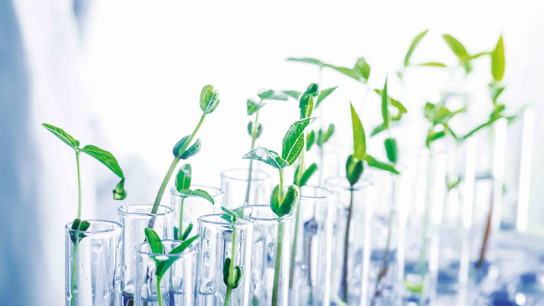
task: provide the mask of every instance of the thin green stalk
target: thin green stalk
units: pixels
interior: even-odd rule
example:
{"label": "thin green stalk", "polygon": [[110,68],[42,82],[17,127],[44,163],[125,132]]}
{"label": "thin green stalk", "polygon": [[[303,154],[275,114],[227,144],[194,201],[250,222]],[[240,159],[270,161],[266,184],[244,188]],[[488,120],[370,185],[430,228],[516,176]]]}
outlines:
{"label": "thin green stalk", "polygon": [[353,188],[350,188],[350,200],[348,213],[345,232],[344,243],[343,265],[342,278],[342,290],[343,298],[344,302],[348,303],[348,258],[349,244],[350,228],[352,215],[354,195],[354,191]]}
{"label": "thin green stalk", "polygon": [[279,223],[278,227],[277,244],[276,252],[275,267],[275,272],[273,285],[272,306],[274,306],[278,305],[278,301],[279,281],[279,276],[281,264],[282,244],[282,240],[284,225],[283,223]]}
{"label": "thin green stalk", "polygon": [[[233,225],[232,230],[232,243],[231,250],[232,248],[231,255],[231,264],[229,268],[229,278],[227,283],[227,290],[224,305],[225,306],[229,305],[232,289],[232,284],[234,284],[235,280],[235,272],[234,274],[235,266],[235,262],[236,238],[236,229]],[[236,219],[234,218],[232,223],[236,223]]]}
{"label": "thin green stalk", "polygon": [[80,151],[78,150],[75,151],[77,169],[78,189],[78,211],[77,218],[80,219],[81,219],[81,214],[82,198],[81,185],[80,172],[80,168],[79,155]]}
{"label": "thin green stalk", "polygon": [[[289,285],[289,289],[293,288],[294,279],[295,263],[296,252],[298,244],[298,235],[300,224],[300,202],[296,209],[295,216],[296,220],[292,245],[290,257],[290,266]],[[299,159],[297,181],[301,182],[300,181],[304,171],[304,150],[302,150]]]}
{"label": "thin green stalk", "polygon": [[73,255],[72,268],[71,287],[71,300],[70,305],[76,305],[75,296],[75,289],[77,288],[76,281],[77,261],[77,251],[78,245],[76,240],[73,247]]}
{"label": "thin green stalk", "polygon": [[[278,304],[279,276],[281,264],[282,244],[282,240],[284,224],[280,222],[278,225],[278,230],[277,241],[275,266],[272,297],[272,306],[276,306]],[[279,186],[279,199],[280,203],[283,202],[284,196],[284,186],[283,171],[280,167],[279,172],[280,181]]]}
{"label": "thin green stalk", "polygon": [[480,255],[477,264],[477,268],[480,268],[485,260],[485,256],[491,233],[492,226],[492,215],[494,203],[494,194],[495,184],[498,184],[497,180],[495,180],[494,173],[493,174],[494,154],[493,156],[494,146],[495,132],[494,125],[490,125],[490,141],[492,150],[490,151],[491,159],[490,157],[491,163],[491,168],[492,186],[491,190],[489,208],[488,215],[485,228],[484,229],[484,236],[480,250]]}
{"label": "thin green stalk", "polygon": [[[181,158],[175,157],[170,166],[162,182],[156,197],[154,203],[151,214],[156,214],[158,210],[159,206],[165,190],[172,175]],[[180,150],[182,152],[184,152],[190,144],[200,127],[206,117],[206,113],[203,113],[198,123],[193,132],[189,137],[184,143]],[[153,228],[155,218],[151,218],[147,228]]]}
{"label": "thin green stalk", "polygon": [[162,306],[162,296],[160,283],[162,279],[157,277],[156,283],[158,299],[158,306]]}
{"label": "thin green stalk", "polygon": [[[244,204],[246,207],[249,203],[250,191],[252,175],[253,164],[253,160],[251,158],[249,161],[249,169],[247,182],[247,186]],[[250,151],[254,150],[258,131],[258,125],[259,111],[257,111],[256,114],[255,119],[251,133],[252,140],[251,143],[251,149]]]}
{"label": "thin green stalk", "polygon": [[183,231],[182,222],[183,224],[183,217],[184,199],[185,199],[182,195],[181,199],[180,208],[180,213],[179,228],[178,235],[177,239],[180,239],[184,232]]}
{"label": "thin green stalk", "polygon": [[388,271],[389,263],[389,257],[391,240],[392,232],[392,222],[394,218],[395,211],[394,210],[395,200],[396,188],[396,184],[393,180],[392,191],[392,197],[391,206],[389,215],[388,226],[385,254],[384,254],[382,266],[378,275],[378,278],[376,283],[374,297],[372,301],[371,305],[374,305],[376,298],[380,296],[384,285],[382,282],[386,276]]}

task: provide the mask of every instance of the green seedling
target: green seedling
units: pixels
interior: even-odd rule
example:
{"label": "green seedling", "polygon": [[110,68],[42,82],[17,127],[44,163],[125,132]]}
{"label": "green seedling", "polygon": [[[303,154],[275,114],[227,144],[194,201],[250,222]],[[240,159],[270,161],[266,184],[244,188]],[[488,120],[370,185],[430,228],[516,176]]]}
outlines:
{"label": "green seedling", "polygon": [[[305,147],[305,141],[304,130],[309,125],[311,118],[305,118],[292,124],[283,139],[281,156],[276,152],[263,147],[258,147],[244,155],[243,159],[253,159],[267,164],[277,169],[279,174],[279,183],[274,189],[271,196],[270,205],[272,211],[280,218],[291,214],[294,210],[298,202],[300,194],[299,186],[291,185],[285,191],[283,172],[285,168],[294,164]],[[278,305],[279,276],[281,261],[283,228],[285,224],[278,224],[276,250],[275,272],[273,284],[272,303],[273,306]]]}
{"label": "green seedling", "polygon": [[224,262],[223,269],[223,281],[227,288],[226,293],[224,304],[225,306],[229,305],[230,300],[232,292],[232,290],[238,288],[241,279],[243,275],[243,267],[239,266],[235,266],[236,242],[236,229],[234,225],[238,220],[243,219],[244,215],[244,206],[240,206],[242,207],[232,210],[228,209],[224,207],[220,208],[225,212],[221,217],[232,225],[231,256],[226,258]]}
{"label": "green seedling", "polygon": [[[346,304],[348,301],[348,265],[349,243],[350,231],[354,201],[354,186],[358,183],[364,172],[365,165],[375,168],[390,172],[395,174],[399,174],[393,164],[379,161],[367,153],[365,131],[357,113],[351,104],[350,105],[353,134],[353,154],[348,157],[346,163],[346,177],[350,185],[350,200],[344,238],[343,258],[342,279],[341,277],[342,286],[342,299]],[[386,87],[384,91],[386,93]]]}
{"label": "green seedling", "polygon": [[[250,116],[255,115],[254,120],[249,122],[247,127],[248,133],[251,137],[251,145],[250,150],[255,150],[256,139],[258,139],[262,133],[263,127],[261,123],[259,123],[259,112],[262,107],[266,104],[264,101],[269,100],[277,100],[284,101],[288,99],[286,94],[275,92],[277,91],[266,89],[268,90],[260,90],[258,94],[259,99],[258,103],[256,100],[250,99],[247,100],[247,115]],[[253,165],[253,160],[249,160],[249,167],[247,185],[244,206],[247,206],[249,202],[251,184]]]}
{"label": "green seedling", "polygon": [[180,168],[175,180],[175,188],[181,195],[179,227],[174,227],[174,236],[179,240],[186,240],[190,233],[193,227],[192,223],[189,224],[185,230],[183,230],[183,218],[184,202],[187,197],[199,197],[204,199],[208,201],[214,206],[214,199],[205,190],[199,189],[194,190],[190,189],[191,185],[192,172],[190,164],[185,164]]}
{"label": "green seedling", "polygon": [[121,179],[113,191],[113,198],[116,200],[122,200],[126,198],[127,194],[124,188],[124,184],[125,178],[123,172],[114,156],[111,153],[93,145],[87,145],[82,148],[80,146],[80,141],[70,135],[60,128],[46,123],[41,123],[45,128],[74,150],[76,159],[78,194],[78,206],[77,217],[72,224],[72,229],[80,232],[71,234],[70,238],[74,244],[73,249],[73,259],[71,291],[71,305],[76,305],[75,299],[77,287],[76,281],[77,255],[78,244],[85,236],[84,232],[89,228],[90,224],[88,221],[81,221],[81,215],[82,202],[81,191],[80,159],[79,157],[82,152],[94,158],[103,164]]}
{"label": "green seedling", "polygon": [[[180,257],[169,256],[168,259],[161,259],[165,253],[163,244],[157,233],[153,229],[145,228],[145,235],[148,242],[150,246],[151,252],[154,254],[150,257],[154,260],[156,269],[155,271],[156,281],[157,294],[158,298],[158,306],[162,306],[162,296],[160,283],[165,274],[168,270]],[[176,247],[169,252],[168,255],[173,255],[182,253],[188,247],[197,239],[199,235],[196,235],[182,242]]]}
{"label": "green seedling", "polygon": [[[192,133],[192,134],[185,136],[177,142],[173,149],[174,158],[160,186],[152,208],[151,214],[156,214],[165,190],[180,160],[185,160],[193,156],[199,152],[201,147],[200,139],[197,139],[193,144],[192,142],[207,115],[212,114],[218,106],[220,102],[217,92],[212,85],[207,85],[202,88],[200,96],[200,107],[203,112],[200,119]],[[151,218],[148,225],[148,228],[152,229],[156,218]]]}

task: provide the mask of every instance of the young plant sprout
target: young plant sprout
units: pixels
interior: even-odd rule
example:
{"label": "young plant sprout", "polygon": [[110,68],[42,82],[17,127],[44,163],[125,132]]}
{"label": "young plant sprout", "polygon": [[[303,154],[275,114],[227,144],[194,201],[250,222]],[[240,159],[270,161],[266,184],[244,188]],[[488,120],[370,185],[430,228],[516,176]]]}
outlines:
{"label": "young plant sprout", "polygon": [[[251,159],[263,162],[277,169],[279,173],[279,185],[275,186],[271,196],[270,205],[272,211],[280,218],[288,215],[292,213],[298,203],[300,191],[299,187],[295,185],[290,185],[285,191],[283,172],[285,168],[294,164],[305,147],[305,141],[304,130],[309,125],[311,118],[305,118],[292,124],[283,139],[281,156],[276,152],[263,147],[258,147],[244,155],[243,159]],[[274,306],[278,304],[279,276],[283,241],[282,240],[284,223],[278,224],[276,250],[275,272],[273,284],[272,305]]]}
{"label": "young plant sprout", "polygon": [[[127,194],[124,188],[124,182],[125,178],[123,172],[114,156],[111,153],[93,145],[87,145],[81,148],[79,140],[77,140],[63,130],[50,124],[42,123],[45,128],[74,150],[76,159],[78,192],[78,204],[77,217],[72,223],[72,230],[83,232],[87,230],[90,226],[90,222],[81,220],[81,212],[82,204],[81,189],[80,168],[79,155],[82,152],[94,158],[103,164],[121,179],[113,191],[113,198],[116,200],[122,200],[126,198]],[[78,258],[77,256],[78,244],[86,235],[82,233],[77,234],[72,234],[70,238],[73,243],[73,262],[71,282],[71,305],[75,305],[75,300],[77,287],[76,280],[77,262]]]}
{"label": "young plant sprout", "polygon": [[[155,199],[152,209],[151,214],[156,214],[158,210],[162,197],[172,175],[180,160],[185,160],[196,154],[200,151],[201,145],[200,139],[197,139],[191,146],[191,143],[207,115],[212,113],[216,109],[219,104],[218,94],[212,85],[207,85],[202,88],[200,96],[200,107],[203,113],[192,134],[183,137],[177,142],[173,149],[174,158],[161,184]],[[156,218],[151,218],[149,222],[148,228],[152,229]]]}
{"label": "young plant sprout", "polygon": [[444,68],[448,67],[443,63],[439,62],[427,62],[419,63],[415,64],[411,62],[411,58],[413,53],[420,42],[428,32],[430,30],[426,29],[426,30],[420,33],[413,39],[409,48],[405,56],[403,63],[403,67],[397,71],[398,78],[402,81],[404,76],[404,72],[411,67],[433,67]]}
{"label": "young plant sprout", "polygon": [[[149,228],[145,228],[145,235],[148,242],[150,246],[151,252],[153,253],[152,257],[155,263],[156,268],[155,272],[156,278],[156,284],[158,300],[158,306],[162,306],[162,296],[160,283],[163,277],[167,271],[175,262],[179,258],[175,257],[168,257],[168,259],[160,259],[164,252],[164,247],[161,240],[158,235],[154,230]],[[181,253],[188,247],[197,239],[199,234],[181,242],[178,246],[171,250],[168,254],[172,255]]]}
{"label": "young plant sprout", "polygon": [[[350,200],[346,225],[344,241],[342,277],[342,298],[347,304],[348,300],[348,254],[350,230],[354,201],[354,187],[360,179],[364,171],[364,162],[366,162],[367,166],[387,171],[396,174],[400,174],[393,165],[379,161],[367,153],[366,146],[366,139],[363,126],[352,104],[350,104],[351,116],[352,120],[353,136],[354,143],[353,147],[354,151],[353,154],[348,157],[346,163],[346,177],[350,185]],[[383,89],[385,93],[387,88]]]}
{"label": "young plant sprout", "polygon": [[[236,228],[232,226],[231,252],[231,256],[226,258],[223,267],[223,281],[227,288],[225,298],[224,304],[225,306],[229,305],[232,290],[237,288],[243,274],[243,268],[239,266],[235,266],[236,240]],[[224,207],[220,208],[225,212],[221,217],[225,220],[231,224],[236,224],[237,220],[243,219],[244,215],[244,205],[236,209],[231,210]]]}
{"label": "young plant sprout", "polygon": [[[259,111],[266,103],[263,102],[266,100],[280,100],[284,101],[287,100],[287,96],[284,94],[278,93],[273,90],[262,90],[258,92],[259,102],[252,99],[247,99],[247,115],[251,116],[255,114],[254,120],[249,122],[247,127],[249,135],[251,136],[251,146],[250,151],[255,149],[255,145],[256,139],[260,137],[263,129],[262,124],[259,123]],[[244,206],[247,206],[249,202],[251,182],[253,166],[253,160],[249,160],[249,167],[247,185],[246,193],[245,197]]]}
{"label": "young plant sprout", "polygon": [[185,164],[180,168],[175,181],[175,187],[178,192],[182,195],[181,197],[179,227],[174,227],[174,236],[179,240],[186,240],[191,231],[193,227],[192,223],[189,224],[185,230],[183,230],[183,217],[184,201],[186,197],[200,197],[208,201],[213,205],[215,204],[213,199],[206,190],[198,189],[194,190],[190,189],[191,185],[192,172],[190,164]]}
{"label": "young plant sprout", "polygon": [[[397,141],[391,134],[390,128],[393,121],[399,121],[403,114],[407,112],[406,108],[398,101],[389,97],[387,88],[388,80],[386,79],[383,90],[376,90],[382,97],[381,109],[383,122],[373,130],[371,136],[375,135],[383,131],[386,131],[387,137],[384,141],[384,146],[388,161],[396,166],[398,159],[398,152]],[[371,303],[374,304],[376,298],[380,296],[385,286],[384,280],[388,271],[390,247],[391,242],[392,228],[395,210],[394,211],[393,206],[396,201],[396,181],[393,180],[392,185],[390,214],[389,215],[388,224],[385,253],[383,259],[383,263],[379,273],[376,283],[374,295]],[[392,117],[390,108],[396,108],[397,115]]]}

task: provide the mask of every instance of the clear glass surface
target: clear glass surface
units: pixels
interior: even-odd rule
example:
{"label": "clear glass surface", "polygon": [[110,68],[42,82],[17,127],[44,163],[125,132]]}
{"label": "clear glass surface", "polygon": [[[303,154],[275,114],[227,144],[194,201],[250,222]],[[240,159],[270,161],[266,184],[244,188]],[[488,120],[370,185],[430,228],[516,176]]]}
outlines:
{"label": "clear glass surface", "polygon": [[223,205],[228,208],[236,208],[241,206],[245,203],[264,203],[269,201],[272,188],[271,176],[265,171],[254,168],[250,176],[248,168],[232,169],[226,170],[221,173],[221,188],[225,194]]}

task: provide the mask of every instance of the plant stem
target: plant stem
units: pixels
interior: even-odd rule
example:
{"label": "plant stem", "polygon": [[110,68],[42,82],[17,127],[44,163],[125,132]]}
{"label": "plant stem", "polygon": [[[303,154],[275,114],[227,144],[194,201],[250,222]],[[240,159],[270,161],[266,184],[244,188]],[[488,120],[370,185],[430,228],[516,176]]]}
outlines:
{"label": "plant stem", "polygon": [[[250,191],[252,175],[253,164],[253,160],[251,158],[249,161],[249,169],[247,183],[246,195],[245,196],[244,206],[247,206],[249,203]],[[258,131],[258,125],[259,111],[257,111],[256,114],[255,119],[251,133],[252,140],[251,143],[251,147],[250,151],[254,150]]]}
{"label": "plant stem", "polygon": [[183,217],[184,199],[185,199],[182,195],[181,199],[180,208],[180,213],[179,228],[178,235],[177,239],[180,240],[184,232],[183,231],[182,222],[183,224]]}
{"label": "plant stem", "polygon": [[350,187],[350,200],[347,219],[345,232],[344,243],[343,265],[342,278],[342,290],[343,298],[344,302],[348,303],[348,258],[349,244],[350,226],[351,222],[354,198],[354,192],[353,187]]}
{"label": "plant stem", "polygon": [[157,282],[156,288],[157,286],[158,305],[158,306],[162,306],[162,296],[160,282],[161,282],[161,278],[157,277],[156,284]]}
{"label": "plant stem", "polygon": [[[159,190],[155,199],[151,214],[156,214],[158,210],[159,206],[165,190],[172,175],[181,158],[175,157],[170,166],[160,186]],[[192,141],[204,120],[206,116],[204,112],[193,132],[189,137],[184,143],[180,150],[182,153],[186,150]],[[151,218],[149,223],[148,228],[153,228],[155,218]]]}
{"label": "plant stem", "polygon": [[[274,272],[274,276],[272,298],[272,306],[276,306],[278,303],[278,293],[279,277],[281,262],[282,246],[282,242],[283,230],[284,224],[280,222],[278,225],[278,230],[276,246],[276,256]],[[284,196],[284,188],[283,169],[279,168],[279,180],[280,178],[279,187],[279,199],[280,203],[283,202]]]}
{"label": "plant stem", "polygon": [[76,287],[77,289],[77,283],[76,279],[77,275],[76,270],[77,272],[77,262],[78,260],[77,255],[78,243],[77,238],[74,243],[73,250],[72,270],[71,283],[71,298],[70,305],[74,306],[75,304],[76,306],[75,292]]}
{"label": "plant stem", "polygon": [[[499,184],[495,179],[493,171],[493,167],[494,161],[493,151],[491,151],[491,177],[492,179],[490,199],[488,216],[481,248],[480,254],[477,265],[477,268],[480,268],[484,262],[489,238],[490,237],[493,217],[492,215],[493,211],[494,201],[494,194],[495,184]],[[493,124],[490,128],[491,141],[490,139],[491,144],[490,147],[494,150],[494,138],[495,130]]]}
{"label": "plant stem", "polygon": [[[300,224],[300,202],[296,209],[295,216],[296,220],[292,245],[290,257],[290,264],[289,285],[289,289],[293,288],[294,277],[296,252],[298,244],[298,235]],[[301,178],[304,172],[304,153],[305,149],[303,149],[300,155],[299,160],[297,180],[300,183]],[[298,186],[301,187],[303,186]]]}
{"label": "plant stem", "polygon": [[385,285],[383,281],[388,272],[389,262],[389,257],[391,240],[392,232],[392,222],[394,218],[395,211],[394,211],[396,188],[396,184],[393,180],[392,189],[392,193],[391,206],[389,215],[386,244],[385,254],[384,254],[382,266],[380,270],[376,284],[374,296],[371,305],[374,305],[376,298],[380,296],[384,286]]}
{"label": "plant stem", "polygon": [[282,240],[284,224],[282,223],[278,223],[277,246],[276,251],[275,268],[272,298],[272,306],[274,306],[278,305],[279,281],[279,276],[281,265],[282,244]]}
{"label": "plant stem", "polygon": [[[236,229],[233,225],[232,230],[232,235],[231,256],[231,263],[229,269],[229,277],[227,283],[227,290],[224,305],[225,306],[229,305],[232,289],[235,279],[235,262],[236,238]],[[236,217],[233,217],[233,223],[236,223]]]}
{"label": "plant stem", "polygon": [[81,184],[80,173],[80,166],[79,155],[80,151],[76,149],[75,153],[76,159],[77,172],[78,188],[78,209],[77,218],[80,219],[81,219],[81,215],[82,199]]}

